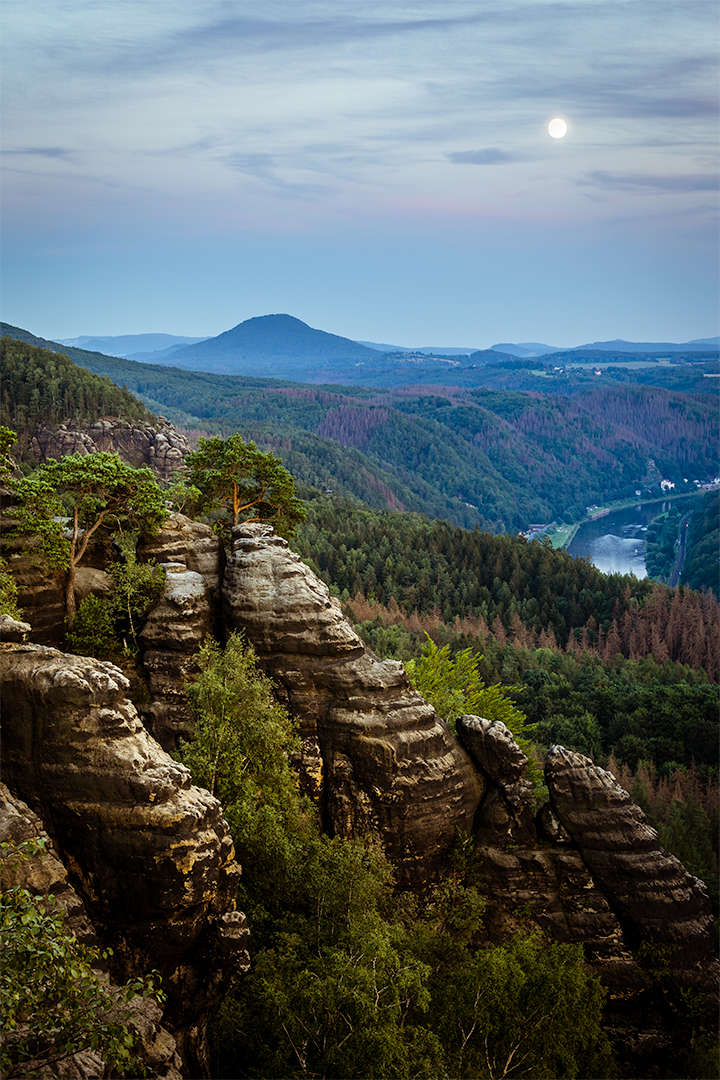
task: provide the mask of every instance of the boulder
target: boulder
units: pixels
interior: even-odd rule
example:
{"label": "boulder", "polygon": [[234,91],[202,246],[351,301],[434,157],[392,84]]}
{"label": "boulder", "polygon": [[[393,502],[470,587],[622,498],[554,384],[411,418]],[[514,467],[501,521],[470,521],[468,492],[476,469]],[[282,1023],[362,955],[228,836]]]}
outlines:
{"label": "boulder", "polygon": [[304,746],[300,765],[306,787],[318,800],[326,827],[335,835],[351,838],[373,831],[380,836],[402,882],[419,888],[436,878],[459,829],[468,833],[485,786],[467,754],[428,703],[411,687],[400,663],[379,660],[367,649],[327,588],[267,524],[247,523],[233,529],[233,553],[226,567],[223,590],[223,610],[227,630],[242,630],[257,651],[260,663],[275,681],[279,695],[298,721]]}
{"label": "boulder", "polygon": [[11,642],[22,642],[26,640],[27,634],[31,632],[31,625],[21,620],[15,619],[11,616],[3,613],[0,617],[0,641]]}
{"label": "boulder", "polygon": [[112,577],[106,571],[89,566],[79,566],[75,572],[74,591],[77,606],[88,596],[93,595],[100,597],[108,597],[112,591],[113,585]]}
{"label": "boulder", "polygon": [[234,909],[240,871],[219,802],[206,791],[192,786],[188,769],[171,759],[149,735],[127,697],[128,681],[114,665],[36,645],[5,645],[1,648],[4,725],[4,780],[43,820],[101,939],[114,948],[110,974],[120,981],[159,968],[168,997],[163,1022],[176,1038],[188,1076],[207,1076],[207,1053],[204,1036],[208,1013],[248,965],[245,918]]}

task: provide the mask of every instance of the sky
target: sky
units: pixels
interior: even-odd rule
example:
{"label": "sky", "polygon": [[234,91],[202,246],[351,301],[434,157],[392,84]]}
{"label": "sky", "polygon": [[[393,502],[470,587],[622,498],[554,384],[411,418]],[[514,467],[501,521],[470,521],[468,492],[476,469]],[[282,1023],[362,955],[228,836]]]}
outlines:
{"label": "sky", "polygon": [[[532,341],[564,346],[609,339],[683,341],[718,334],[718,5],[710,0],[266,0],[3,0],[2,319],[47,338],[158,332],[213,336],[252,316],[286,312],[322,330],[357,339],[420,346],[487,347],[493,343]],[[564,139],[551,139],[546,125],[557,116],[569,125]]]}

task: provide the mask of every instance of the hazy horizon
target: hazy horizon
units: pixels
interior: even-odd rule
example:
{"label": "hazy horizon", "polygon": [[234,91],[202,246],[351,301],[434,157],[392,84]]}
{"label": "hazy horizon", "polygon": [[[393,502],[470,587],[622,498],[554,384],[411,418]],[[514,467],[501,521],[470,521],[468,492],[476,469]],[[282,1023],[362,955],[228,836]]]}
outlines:
{"label": "hazy horizon", "polygon": [[[106,340],[122,340],[126,338],[157,336],[174,337],[179,342],[185,339],[189,341],[206,340],[217,335],[200,336],[179,334],[174,331],[154,331],[135,334],[131,333],[115,335],[105,334],[79,334],[62,337],[50,335],[46,339],[70,346],[84,347],[85,343]],[[470,346],[451,344],[390,343],[373,342],[367,339],[348,338],[361,344],[379,349],[390,348],[414,350],[422,350],[433,349],[441,352],[443,348],[466,351],[487,349],[503,344],[499,342],[483,343]],[[529,342],[513,341],[509,339],[504,343],[519,347],[546,346],[551,345],[553,349],[560,351],[578,348],[596,343],[589,340],[567,344],[561,344],[535,341]],[[717,341],[717,337],[713,335],[700,336],[673,344],[689,344],[712,339]],[[627,339],[596,339],[598,343],[615,342],[627,342]],[[653,339],[653,344],[669,344],[658,339]],[[167,345],[159,344],[156,351],[162,351]],[[322,326],[312,328],[323,330]],[[348,337],[345,333],[337,336]],[[227,326],[226,330],[234,328]]]}

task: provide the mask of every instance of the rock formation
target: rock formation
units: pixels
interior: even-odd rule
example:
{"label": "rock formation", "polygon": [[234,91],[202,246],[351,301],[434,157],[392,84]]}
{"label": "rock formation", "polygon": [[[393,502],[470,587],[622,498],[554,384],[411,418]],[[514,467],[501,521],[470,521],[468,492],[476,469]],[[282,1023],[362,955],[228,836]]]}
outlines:
{"label": "rock formation", "polygon": [[[9,842],[16,846],[26,841],[42,839],[46,841],[45,849],[22,861],[15,861],[11,855],[1,864],[0,881],[3,890],[19,887],[26,890],[49,910],[62,913],[66,930],[85,945],[96,947],[100,942],[81,898],[69,882],[67,871],[58,857],[40,818],[23,801],[12,795],[6,785],[0,783],[0,843]],[[141,1040],[139,1052],[151,1074],[163,1080],[181,1080],[181,1062],[177,1053],[175,1038],[161,1025],[162,1009],[154,999],[135,998],[130,1004],[130,1010]],[[67,1077],[94,1077],[104,1075],[106,1066],[99,1054],[92,1050],[83,1050],[60,1062],[52,1071],[55,1075]],[[99,960],[95,969],[99,980],[107,979],[106,966]]]}
{"label": "rock formation", "polygon": [[617,917],[560,822],[546,810],[538,824],[534,819],[534,795],[527,777],[529,762],[505,724],[467,715],[457,721],[458,734],[487,779],[487,791],[475,818],[475,843],[494,902],[488,917],[493,935],[501,940],[507,933],[521,928],[524,914],[558,941],[583,943],[589,960],[613,970],[618,978],[625,979],[627,965],[631,960]]}
{"label": "rock formation", "polygon": [[4,779],[10,789],[40,814],[103,942],[115,948],[111,974],[121,981],[159,967],[168,997],[163,1022],[173,1032],[189,1076],[206,1075],[205,1026],[209,1010],[248,965],[245,918],[233,909],[239,871],[220,805],[208,792],[191,786],[189,771],[168,757],[147,733],[127,697],[128,681],[113,664],[69,655],[39,645],[3,645],[2,650],[2,685],[4,718]]}
{"label": "rock formation", "polygon": [[198,573],[202,577],[212,602],[219,604],[225,561],[225,555],[222,541],[210,526],[194,520],[180,513],[174,513],[168,517],[156,536],[142,536],[138,544],[137,555],[139,562],[154,561],[158,563],[171,562],[183,565],[189,570]]}
{"label": "rock formation", "polygon": [[468,756],[424,699],[411,688],[400,663],[379,660],[368,651],[326,588],[270,526],[248,522],[233,529],[233,552],[224,574],[223,607],[227,630],[243,630],[299,724],[303,744],[302,769],[307,787],[318,799],[327,828],[336,835],[350,838],[372,830],[380,834],[390,858],[396,863],[401,881],[418,887],[435,878],[459,828],[468,833],[484,787]]}
{"label": "rock formation", "polygon": [[166,574],[163,596],[150,612],[140,636],[143,646],[143,666],[147,676],[151,703],[142,709],[143,718],[151,734],[168,751],[175,749],[181,738],[189,738],[192,732],[192,721],[185,688],[187,681],[196,670],[198,649],[210,632],[212,623],[212,608],[207,588],[200,574],[178,563],[163,562],[162,566]]}
{"label": "rock formation", "polygon": [[179,738],[191,735],[192,723],[185,688],[186,681],[195,672],[198,649],[208,634],[219,637],[220,591],[225,560],[222,541],[208,526],[177,513],[168,518],[158,536],[141,538],[137,552],[139,561],[154,560],[166,569],[165,590],[159,603],[150,613],[141,635],[143,647],[143,666],[146,673],[151,700],[148,706],[142,706],[142,716],[151,733],[167,751],[177,748]]}
{"label": "rock formation", "polygon": [[500,941],[512,932],[538,926],[556,940],[582,944],[586,957],[608,991],[604,1026],[614,1043],[623,1075],[660,1075],[666,1055],[691,1040],[694,1020],[682,1011],[683,994],[693,994],[698,1014],[712,1017],[717,1010],[717,964],[712,961],[712,917],[705,887],[659,844],[657,834],[613,777],[583,756],[556,746],[547,755],[544,773],[551,801],[531,820],[532,792],[526,778],[529,763],[505,725],[468,715],[458,720],[458,733],[486,778],[487,791],[476,816],[475,841],[490,899],[486,920],[491,936]]}
{"label": "rock formation", "polygon": [[556,815],[576,845],[594,878],[607,894],[632,946],[636,948],[642,941],[671,948],[674,966],[688,968],[696,961],[706,959],[710,952],[712,920],[706,889],[702,882],[688,873],[680,862],[660,846],[657,832],[649,825],[643,812],[617,783],[611,774],[595,766],[587,757],[554,745],[546,758],[546,777],[552,805]]}
{"label": "rock formation", "polygon": [[163,481],[169,481],[183,466],[189,446],[185,438],[177,432],[171,424],[162,420],[159,428],[137,421],[130,422],[111,418],[104,418],[94,422],[64,424],[37,427],[25,457],[41,464],[51,458],[58,460],[65,456],[76,453],[86,454],[98,451],[117,452],[122,461],[134,467],[149,466]]}

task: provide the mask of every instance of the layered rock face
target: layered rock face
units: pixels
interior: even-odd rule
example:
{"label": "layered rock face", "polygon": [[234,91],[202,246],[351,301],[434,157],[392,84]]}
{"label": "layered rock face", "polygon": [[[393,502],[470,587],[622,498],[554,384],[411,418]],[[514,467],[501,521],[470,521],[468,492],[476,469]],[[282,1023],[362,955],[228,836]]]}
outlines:
{"label": "layered rock face", "polygon": [[687,872],[680,862],[660,846],[657,832],[649,825],[643,812],[617,783],[611,774],[597,767],[582,755],[554,745],[546,758],[547,784],[555,813],[577,846],[594,878],[608,894],[632,944],[636,947],[642,941],[670,947],[675,955],[673,963],[686,969],[709,956],[713,920],[704,884]]}
{"label": "layered rock face", "polygon": [[87,454],[99,451],[116,452],[124,462],[134,467],[149,466],[161,480],[169,481],[183,467],[184,459],[190,448],[186,440],[165,420],[158,429],[139,421],[129,422],[118,419],[104,418],[92,423],[40,426],[35,432],[26,456],[42,464],[50,458],[58,459],[75,453]]}
{"label": "layered rock face", "polygon": [[196,670],[198,650],[209,633],[219,638],[220,589],[225,562],[224,549],[219,538],[210,527],[175,513],[167,521],[157,537],[144,537],[138,547],[138,561],[154,560],[166,570],[165,590],[160,601],[151,611],[141,634],[144,666],[152,702],[140,710],[148,728],[165,750],[173,751],[182,738],[188,738],[192,732],[192,721],[184,685]]}
{"label": "layered rock face", "polygon": [[424,699],[411,688],[400,663],[379,660],[366,649],[326,587],[267,525],[248,522],[233,529],[233,553],[226,567],[223,592],[223,610],[227,629],[244,631],[293,715],[298,719],[303,743],[301,767],[307,787],[319,801],[326,826],[335,834],[349,839],[371,830],[379,833],[403,883],[421,886],[435,878],[459,828],[468,833],[485,787],[468,756]]}
{"label": "layered rock face", "polygon": [[[28,891],[51,911],[63,913],[65,930],[87,946],[99,946],[99,941],[82,899],[69,882],[67,871],[57,856],[41,820],[26,803],[12,795],[5,784],[0,784],[0,841],[18,845],[25,841],[41,839],[47,841],[44,850],[22,861],[15,861],[11,856],[2,866],[0,883],[3,890],[19,887]],[[139,1051],[151,1075],[166,1080],[182,1080],[181,1062],[176,1050],[175,1038],[161,1025],[162,1009],[154,999],[135,998],[130,1004],[133,1020],[141,1039]],[[53,1075],[64,1077],[95,1077],[105,1075],[106,1066],[100,1055],[91,1049],[73,1055],[50,1070]],[[98,962],[96,970],[99,981],[107,979],[106,969]]]}
{"label": "layered rock face", "polygon": [[185,688],[186,682],[196,670],[197,654],[200,646],[210,632],[212,611],[209,597],[202,576],[178,563],[161,563],[166,575],[163,594],[159,602],[150,612],[140,637],[144,647],[143,662],[152,701],[147,707],[142,707],[143,718],[151,734],[168,751],[175,749],[182,738],[189,738],[192,732],[192,721]]}
{"label": "layered rock face", "polygon": [[141,537],[137,550],[138,561],[145,562],[152,560],[158,563],[170,562],[182,565],[201,576],[213,602],[219,602],[225,564],[225,555],[222,541],[210,526],[194,520],[180,513],[175,513],[167,518],[157,535]]}
{"label": "layered rock face", "polygon": [[[498,940],[537,924],[555,940],[582,944],[587,958],[608,991],[604,1027],[614,1043],[623,1076],[663,1076],[667,1054],[690,1044],[696,1020],[716,1016],[718,969],[712,958],[712,917],[705,887],[662,847],[642,812],[610,775],[579,754],[554,746],[546,758],[545,777],[551,800],[532,821],[532,793],[526,779],[529,763],[505,725],[468,715],[458,720],[458,733],[486,777],[488,789],[476,816],[476,845],[489,893],[488,930]],[[695,997],[695,1020],[681,1005],[688,991]]]}
{"label": "layered rock face", "polygon": [[207,1064],[204,1027],[209,1010],[248,965],[245,918],[235,910],[234,899],[240,872],[219,803],[208,792],[191,786],[189,771],[168,757],[146,731],[126,694],[129,683],[113,664],[64,654],[41,645],[4,645],[1,650],[4,727],[4,777],[6,784],[42,817],[103,941],[114,946],[113,977],[123,980],[159,967],[168,999],[163,1021],[174,1034],[188,1075],[206,1075]]}
{"label": "layered rock face", "polygon": [[557,941],[583,943],[589,960],[604,969],[604,979],[626,982],[632,961],[618,920],[602,889],[598,887],[575,845],[557,817],[547,807],[539,823],[534,820],[532,787],[527,778],[529,762],[505,724],[466,714],[457,721],[458,734],[487,779],[488,789],[476,815],[475,842],[492,894],[498,901],[489,915],[490,928],[499,940],[509,932],[523,929],[523,918],[529,916]]}

